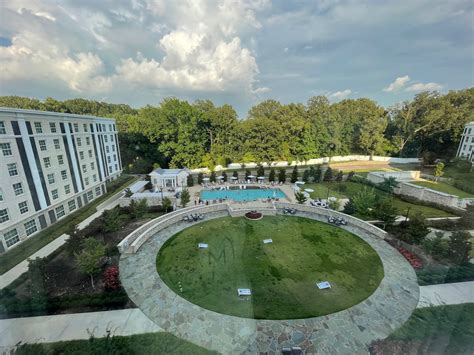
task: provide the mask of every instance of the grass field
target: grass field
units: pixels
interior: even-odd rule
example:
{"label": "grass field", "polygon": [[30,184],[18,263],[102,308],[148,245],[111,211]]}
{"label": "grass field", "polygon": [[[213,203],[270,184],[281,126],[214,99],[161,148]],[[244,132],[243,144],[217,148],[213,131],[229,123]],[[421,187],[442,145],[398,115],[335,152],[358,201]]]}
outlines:
{"label": "grass field", "polygon": [[193,354],[198,355],[217,354],[165,332],[154,333],[126,336],[117,336],[109,338],[92,338],[88,340],[78,340],[52,343],[36,344],[29,344],[21,345],[14,353],[17,355],[38,355],[73,354],[78,355],[101,354],[125,354],[130,355],[134,354],[138,355],[145,354],[161,354],[178,355]]}
{"label": "grass field", "polygon": [[[359,190],[363,189],[366,185],[348,181],[350,182],[346,182],[336,183],[338,182],[326,183],[306,184],[303,188],[310,188],[315,191],[310,194],[313,199],[318,198],[326,199],[329,190],[329,197],[344,198],[349,198],[355,195]],[[454,216],[447,212],[431,207],[419,205],[403,201],[395,196],[391,196],[380,190],[374,189],[375,194],[380,197],[387,197],[392,200],[392,204],[398,209],[400,215],[405,215],[409,207],[410,209],[410,214],[416,211],[422,212],[427,217],[437,217]],[[369,217],[361,217],[364,219],[373,219]]]}
{"label": "grass field", "polygon": [[474,197],[474,195],[459,189],[453,186],[443,182],[425,181],[418,181],[414,182],[410,182],[416,185],[426,187],[434,190],[453,195],[457,196],[461,198],[470,198]]}
{"label": "grass field", "polygon": [[[364,300],[375,291],[383,277],[383,268],[377,253],[360,238],[346,231],[333,226],[300,217],[267,216],[258,221],[250,221],[243,218],[226,217],[208,221],[184,230],[166,242],[157,258],[157,270],[167,285],[184,298],[207,309],[236,316],[263,319],[281,319],[304,318],[323,315],[345,309]],[[252,297],[237,297],[237,288],[251,288]],[[328,280],[331,284],[332,289],[318,290],[316,282]],[[196,245],[200,242],[208,243],[210,248],[198,250]],[[265,238],[273,238],[273,244],[262,244]]]}
{"label": "grass field", "polygon": [[16,265],[29,257],[44,246],[68,231],[70,225],[76,225],[96,212],[96,207],[112,195],[117,192],[124,189],[135,179],[131,176],[127,176],[123,175],[115,184],[115,188],[108,188],[106,193],[77,211],[67,216],[51,226],[35,235],[27,239],[20,244],[5,253],[0,255],[0,275],[6,272]]}

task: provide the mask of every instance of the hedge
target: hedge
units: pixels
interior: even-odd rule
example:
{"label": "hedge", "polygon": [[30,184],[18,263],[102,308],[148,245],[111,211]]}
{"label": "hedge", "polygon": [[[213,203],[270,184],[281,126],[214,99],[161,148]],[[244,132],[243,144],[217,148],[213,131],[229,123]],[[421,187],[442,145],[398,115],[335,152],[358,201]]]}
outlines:
{"label": "hedge", "polygon": [[442,266],[425,268],[424,270],[417,271],[418,282],[420,286],[438,284],[457,282],[472,281],[474,280],[474,264],[464,264],[466,265],[448,267]]}

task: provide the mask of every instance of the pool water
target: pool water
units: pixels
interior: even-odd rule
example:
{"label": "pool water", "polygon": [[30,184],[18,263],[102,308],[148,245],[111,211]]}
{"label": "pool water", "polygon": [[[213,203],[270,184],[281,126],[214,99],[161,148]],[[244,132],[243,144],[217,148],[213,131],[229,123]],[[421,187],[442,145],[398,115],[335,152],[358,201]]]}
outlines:
{"label": "pool water", "polygon": [[201,200],[211,200],[228,199],[236,201],[250,201],[258,199],[279,198],[284,198],[287,196],[279,189],[234,189],[232,190],[202,190],[200,194]]}

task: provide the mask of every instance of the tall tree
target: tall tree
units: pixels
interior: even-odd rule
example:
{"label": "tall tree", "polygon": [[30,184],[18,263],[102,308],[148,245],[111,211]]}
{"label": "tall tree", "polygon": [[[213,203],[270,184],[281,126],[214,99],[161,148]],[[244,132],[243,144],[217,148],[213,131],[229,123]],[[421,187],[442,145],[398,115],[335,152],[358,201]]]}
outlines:
{"label": "tall tree", "polygon": [[94,276],[100,272],[101,268],[100,261],[105,255],[106,250],[105,245],[102,244],[93,237],[89,237],[83,241],[83,249],[81,253],[76,254],[76,261],[80,270],[84,273],[90,276],[91,284],[93,288],[95,288],[94,281]]}

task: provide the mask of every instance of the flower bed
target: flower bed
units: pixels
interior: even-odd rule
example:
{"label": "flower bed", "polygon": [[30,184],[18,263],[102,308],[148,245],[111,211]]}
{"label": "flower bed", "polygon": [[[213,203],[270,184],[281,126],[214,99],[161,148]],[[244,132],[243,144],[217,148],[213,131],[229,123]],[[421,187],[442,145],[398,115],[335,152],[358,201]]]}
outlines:
{"label": "flower bed", "polygon": [[397,249],[405,258],[411,265],[414,269],[420,269],[423,267],[423,263],[421,259],[417,256],[411,252],[406,249],[402,247],[397,247]]}
{"label": "flower bed", "polygon": [[244,214],[247,219],[254,220],[258,220],[262,218],[264,218],[263,217],[262,213],[255,211],[251,211]]}

